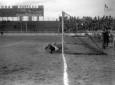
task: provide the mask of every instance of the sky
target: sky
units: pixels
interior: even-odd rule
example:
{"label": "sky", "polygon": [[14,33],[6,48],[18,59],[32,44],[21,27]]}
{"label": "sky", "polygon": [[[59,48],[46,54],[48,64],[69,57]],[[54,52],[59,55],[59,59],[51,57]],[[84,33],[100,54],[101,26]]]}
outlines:
{"label": "sky", "polygon": [[[90,16],[92,17],[97,16],[110,15],[115,17],[115,0],[0,0],[0,5],[44,5],[44,16],[47,17],[52,18],[56,18],[61,15],[61,12],[64,11],[68,13],[73,16],[80,17],[86,16]],[[104,9],[105,3],[108,7],[108,9]]]}

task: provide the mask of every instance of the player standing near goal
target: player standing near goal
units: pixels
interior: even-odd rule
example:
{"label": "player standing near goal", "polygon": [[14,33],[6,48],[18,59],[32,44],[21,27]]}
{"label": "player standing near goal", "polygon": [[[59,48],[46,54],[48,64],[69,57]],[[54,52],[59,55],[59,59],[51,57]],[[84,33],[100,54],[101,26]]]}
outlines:
{"label": "player standing near goal", "polygon": [[109,33],[108,29],[103,29],[102,35],[103,41],[103,43],[102,46],[104,50],[107,46],[108,48],[109,38]]}

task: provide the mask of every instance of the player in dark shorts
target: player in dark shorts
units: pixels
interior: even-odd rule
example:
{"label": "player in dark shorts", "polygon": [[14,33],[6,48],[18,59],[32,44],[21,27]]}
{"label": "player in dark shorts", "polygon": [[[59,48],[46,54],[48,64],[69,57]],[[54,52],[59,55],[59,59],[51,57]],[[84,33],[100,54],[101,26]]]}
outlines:
{"label": "player in dark shorts", "polygon": [[108,48],[109,40],[109,33],[108,29],[104,29],[102,33],[102,34],[103,41],[102,46],[104,50],[107,46]]}

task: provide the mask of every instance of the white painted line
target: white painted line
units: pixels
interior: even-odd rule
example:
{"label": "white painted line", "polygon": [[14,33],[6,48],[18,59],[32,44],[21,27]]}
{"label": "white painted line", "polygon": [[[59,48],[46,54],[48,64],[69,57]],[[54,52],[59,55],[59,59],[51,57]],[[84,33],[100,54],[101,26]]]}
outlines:
{"label": "white painted line", "polygon": [[69,85],[68,72],[67,71],[68,69],[66,59],[63,53],[62,54],[64,64],[64,68],[63,79],[64,85]]}

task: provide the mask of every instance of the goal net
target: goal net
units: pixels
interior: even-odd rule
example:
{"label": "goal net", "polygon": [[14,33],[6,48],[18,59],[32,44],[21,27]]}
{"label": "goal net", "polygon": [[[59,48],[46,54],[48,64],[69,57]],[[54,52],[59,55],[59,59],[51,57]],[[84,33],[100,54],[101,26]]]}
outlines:
{"label": "goal net", "polygon": [[[101,48],[101,44],[96,42],[95,41],[92,36],[88,34],[88,33],[84,28],[83,33],[78,32],[78,28],[79,30],[77,19],[73,16],[72,16],[69,14],[63,11],[62,14],[61,20],[62,34],[62,53],[65,54],[63,53],[68,54],[81,54],[85,55],[83,54],[87,55],[91,54],[94,55],[92,54],[96,55],[94,54],[98,55],[96,54],[102,54],[104,53],[102,49]],[[83,24],[82,22],[81,25]]]}

